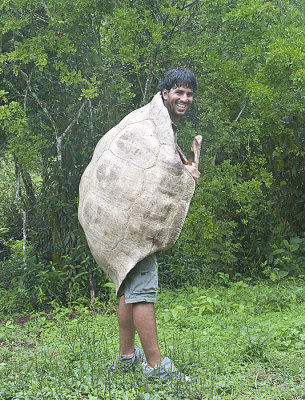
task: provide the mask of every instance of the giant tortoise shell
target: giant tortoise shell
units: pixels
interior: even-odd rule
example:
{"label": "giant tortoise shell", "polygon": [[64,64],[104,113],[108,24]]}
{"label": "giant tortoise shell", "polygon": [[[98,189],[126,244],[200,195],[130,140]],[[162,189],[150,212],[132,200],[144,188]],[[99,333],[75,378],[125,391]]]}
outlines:
{"label": "giant tortoise shell", "polygon": [[195,187],[194,178],[184,166],[177,150],[176,140],[169,115],[159,92],[149,104],[128,114],[122,121],[103,136],[96,146],[92,159],[82,176],[79,191],[79,220],[84,230],[89,247],[96,262],[113,281],[117,291],[128,273],[136,264],[148,255],[167,249],[174,245],[181,231]]}

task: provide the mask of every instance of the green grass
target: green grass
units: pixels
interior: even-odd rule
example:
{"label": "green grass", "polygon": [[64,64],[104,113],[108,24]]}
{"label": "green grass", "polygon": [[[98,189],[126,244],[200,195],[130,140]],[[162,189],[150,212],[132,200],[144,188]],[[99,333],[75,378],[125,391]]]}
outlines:
{"label": "green grass", "polygon": [[0,329],[0,399],[5,400],[106,399],[150,400],[169,399],[238,399],[242,400],[263,399],[305,399],[305,293],[304,280],[292,281],[269,285],[265,284],[249,285],[244,282],[228,283],[228,287],[215,287],[207,290],[190,287],[179,292],[167,291],[160,293],[156,307],[159,338],[162,353],[172,358],[179,369],[189,375],[197,378],[197,382],[190,384],[177,382],[151,383],[146,380],[139,369],[131,372],[110,372],[109,368],[118,348],[118,327],[115,313],[99,312],[96,306],[94,310],[81,307],[76,308],[73,312],[69,309],[57,309],[46,315],[37,314],[25,317],[2,319]]}

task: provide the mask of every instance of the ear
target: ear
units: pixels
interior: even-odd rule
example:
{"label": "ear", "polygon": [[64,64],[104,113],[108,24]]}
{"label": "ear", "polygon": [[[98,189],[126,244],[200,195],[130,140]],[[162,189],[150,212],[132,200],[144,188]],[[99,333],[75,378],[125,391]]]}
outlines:
{"label": "ear", "polygon": [[162,96],[164,100],[167,100],[169,91],[168,90],[164,88],[163,90],[162,88]]}

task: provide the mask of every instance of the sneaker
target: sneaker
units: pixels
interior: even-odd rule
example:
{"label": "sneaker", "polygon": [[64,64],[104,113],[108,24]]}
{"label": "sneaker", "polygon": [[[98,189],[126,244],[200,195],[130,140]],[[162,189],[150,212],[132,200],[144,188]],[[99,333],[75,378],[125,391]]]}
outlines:
{"label": "sneaker", "polygon": [[146,360],[144,354],[139,348],[135,348],[134,353],[130,355],[120,355],[116,356],[112,363],[111,370],[114,370],[122,368],[129,368],[137,364],[141,364],[146,362]]}
{"label": "sneaker", "polygon": [[157,366],[153,368],[147,365],[147,363],[143,365],[143,370],[144,374],[148,377],[149,380],[157,379],[170,380],[178,380],[186,382],[196,381],[195,380],[186,375],[178,371],[178,370],[174,365],[172,361],[167,357],[165,357]]}

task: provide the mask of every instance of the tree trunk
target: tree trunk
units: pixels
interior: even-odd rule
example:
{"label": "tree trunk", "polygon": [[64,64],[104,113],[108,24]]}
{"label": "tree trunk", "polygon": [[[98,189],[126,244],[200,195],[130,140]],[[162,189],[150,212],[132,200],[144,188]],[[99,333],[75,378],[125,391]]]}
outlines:
{"label": "tree trunk", "polygon": [[90,303],[93,305],[95,302],[95,283],[93,273],[90,267],[89,269],[89,275],[90,291]]}

